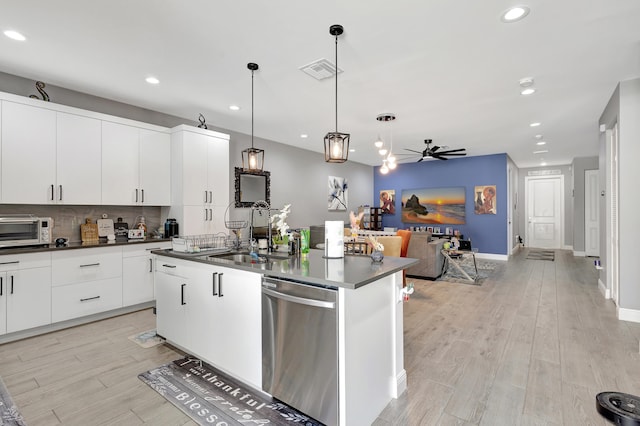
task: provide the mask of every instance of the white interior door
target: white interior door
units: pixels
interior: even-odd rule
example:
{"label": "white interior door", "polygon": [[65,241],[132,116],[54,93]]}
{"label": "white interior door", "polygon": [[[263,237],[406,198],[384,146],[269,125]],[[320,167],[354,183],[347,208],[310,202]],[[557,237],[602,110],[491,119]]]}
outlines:
{"label": "white interior door", "polygon": [[599,199],[598,176],[598,170],[585,170],[585,256],[600,256],[599,243]]}
{"label": "white interior door", "polygon": [[563,238],[564,209],[563,204],[564,197],[563,190],[563,176],[548,176],[543,177],[525,177],[527,204],[526,210],[528,219],[526,240],[529,247],[557,249],[562,248]]}

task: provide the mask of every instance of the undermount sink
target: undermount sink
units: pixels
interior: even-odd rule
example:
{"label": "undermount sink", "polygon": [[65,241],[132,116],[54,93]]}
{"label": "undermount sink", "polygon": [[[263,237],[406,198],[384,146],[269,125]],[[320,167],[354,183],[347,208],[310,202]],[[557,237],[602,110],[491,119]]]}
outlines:
{"label": "undermount sink", "polygon": [[205,259],[210,260],[217,260],[215,259],[227,260],[239,263],[259,264],[263,264],[272,263],[275,261],[288,259],[289,255],[284,253],[280,254],[271,253],[269,254],[265,254],[259,253],[257,258],[252,256],[249,253],[246,252],[242,253],[229,253],[214,255],[209,255],[205,256]]}

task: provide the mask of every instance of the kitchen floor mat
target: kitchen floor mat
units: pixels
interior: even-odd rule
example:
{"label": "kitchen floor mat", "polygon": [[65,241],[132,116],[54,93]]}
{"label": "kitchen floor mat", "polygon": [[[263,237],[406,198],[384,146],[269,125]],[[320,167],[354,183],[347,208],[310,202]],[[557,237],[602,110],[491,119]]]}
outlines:
{"label": "kitchen floor mat", "polygon": [[185,357],[140,374],[138,378],[144,382],[168,401],[200,425],[221,424],[235,425],[258,424],[289,425],[321,426],[322,424],[291,407],[261,392],[236,381],[195,357]]}
{"label": "kitchen floor mat", "polygon": [[540,260],[555,261],[555,252],[556,251],[552,250],[530,249],[527,255],[526,259],[535,260]]}
{"label": "kitchen floor mat", "polygon": [[152,329],[144,332],[133,335],[128,337],[128,339],[136,343],[140,346],[144,348],[150,348],[158,345],[164,342],[166,340],[156,335],[156,329]]}
{"label": "kitchen floor mat", "polygon": [[18,410],[7,390],[5,384],[0,377],[0,425],[5,426],[27,426],[21,414]]}

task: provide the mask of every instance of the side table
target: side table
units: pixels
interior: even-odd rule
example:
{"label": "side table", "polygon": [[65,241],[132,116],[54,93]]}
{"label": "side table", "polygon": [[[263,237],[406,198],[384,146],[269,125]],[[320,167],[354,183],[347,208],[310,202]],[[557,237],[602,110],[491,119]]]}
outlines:
{"label": "side table", "polygon": [[[467,250],[452,250],[442,249],[441,252],[444,257],[444,261],[443,265],[442,276],[447,270],[450,263],[469,281],[474,282],[478,279],[478,272],[476,260],[475,255],[478,251],[477,249]],[[475,276],[473,278],[461,267],[461,263],[465,256],[472,255],[475,272]]]}

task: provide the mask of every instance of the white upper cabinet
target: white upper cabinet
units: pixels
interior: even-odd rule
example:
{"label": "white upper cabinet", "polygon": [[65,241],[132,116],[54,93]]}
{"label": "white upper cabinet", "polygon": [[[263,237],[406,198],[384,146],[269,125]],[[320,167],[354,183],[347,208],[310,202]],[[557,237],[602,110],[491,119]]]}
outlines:
{"label": "white upper cabinet", "polygon": [[171,186],[170,141],[170,134],[151,130],[140,129],[140,148],[139,152],[140,160],[140,172],[139,176],[142,193],[141,203],[148,205],[170,205],[171,201],[170,190]]}
{"label": "white upper cabinet", "polygon": [[99,205],[101,201],[101,120],[70,114],[57,112],[57,177],[55,191],[55,202],[67,204],[84,204]]}
{"label": "white upper cabinet", "polygon": [[102,203],[112,205],[170,205],[170,135],[164,132],[142,129],[118,123],[102,121]]}
{"label": "white upper cabinet", "polygon": [[208,234],[226,231],[224,224],[224,212],[229,203],[229,135],[189,126],[183,125],[172,129],[171,140],[172,194],[172,207],[169,213],[170,217],[175,217],[181,225],[181,234],[185,235],[202,234]]}
{"label": "white upper cabinet", "polygon": [[2,101],[2,163],[1,167],[2,185],[2,202],[18,204],[45,204],[55,202],[56,170],[56,112],[51,110],[12,102]]}

